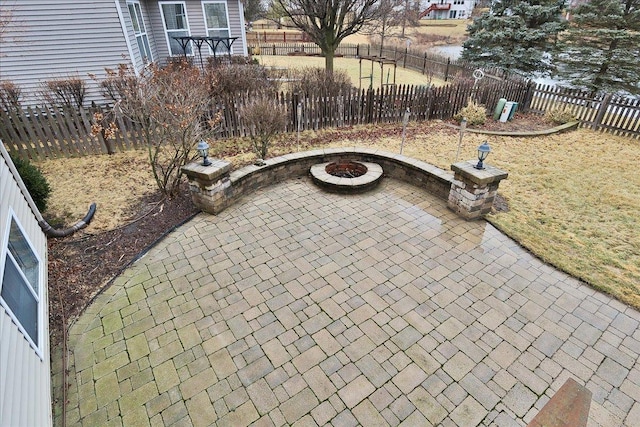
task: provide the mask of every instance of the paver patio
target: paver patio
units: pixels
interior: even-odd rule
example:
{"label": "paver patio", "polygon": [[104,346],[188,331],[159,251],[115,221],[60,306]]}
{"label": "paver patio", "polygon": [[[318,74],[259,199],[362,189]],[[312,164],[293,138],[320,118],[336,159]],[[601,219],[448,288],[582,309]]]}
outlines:
{"label": "paver patio", "polygon": [[447,209],[445,203],[418,188],[387,178],[375,191],[353,197],[321,192],[307,179],[295,179],[259,191],[216,216],[202,214],[173,232],[124,273],[87,310],[71,329],[68,425],[98,426],[191,425],[199,426],[290,425],[525,426],[570,376],[593,391],[589,426],[640,426],[640,313],[541,262],[485,221],[465,222]]}

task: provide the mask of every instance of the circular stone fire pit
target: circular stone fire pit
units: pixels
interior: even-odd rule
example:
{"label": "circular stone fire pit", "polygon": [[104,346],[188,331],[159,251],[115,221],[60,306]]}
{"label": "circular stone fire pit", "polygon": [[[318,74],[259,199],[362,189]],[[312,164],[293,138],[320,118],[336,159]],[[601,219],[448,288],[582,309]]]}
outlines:
{"label": "circular stone fire pit", "polygon": [[366,191],[376,186],[382,178],[383,174],[382,168],[379,164],[355,161],[350,161],[344,160],[334,162],[324,163],[313,165],[310,170],[313,181],[319,186],[329,191],[347,193],[356,193]]}

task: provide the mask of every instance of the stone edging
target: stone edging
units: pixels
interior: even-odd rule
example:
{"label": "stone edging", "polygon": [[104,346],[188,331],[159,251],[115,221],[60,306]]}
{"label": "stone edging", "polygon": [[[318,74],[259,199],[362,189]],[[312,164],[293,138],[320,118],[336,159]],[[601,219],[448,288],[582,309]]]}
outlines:
{"label": "stone edging", "polygon": [[[514,132],[494,131],[489,131],[466,128],[464,132],[486,135],[500,136],[517,137],[531,137],[544,136],[568,131],[577,129],[580,121],[572,121],[558,126],[543,130],[535,131]],[[460,130],[460,126],[457,126],[445,123],[445,125],[456,130]]]}

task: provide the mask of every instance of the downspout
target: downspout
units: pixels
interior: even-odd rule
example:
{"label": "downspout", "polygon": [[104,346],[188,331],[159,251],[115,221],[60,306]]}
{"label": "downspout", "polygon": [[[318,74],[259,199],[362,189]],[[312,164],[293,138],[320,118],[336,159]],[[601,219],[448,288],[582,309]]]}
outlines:
{"label": "downspout", "polygon": [[241,23],[241,31],[243,47],[243,56],[247,57],[248,55],[248,49],[246,35],[246,22],[244,16],[244,8],[243,4],[241,0],[238,0],[239,11],[239,15]]}
{"label": "downspout", "polygon": [[37,220],[40,227],[47,237],[64,237],[86,227],[90,222],[96,210],[96,204],[92,203],[85,217],[69,228],[60,230],[54,229],[43,217],[32,198],[13,163],[10,160],[10,157],[4,146],[0,140],[0,149],[4,158],[9,160],[6,162],[14,177],[29,206]]}

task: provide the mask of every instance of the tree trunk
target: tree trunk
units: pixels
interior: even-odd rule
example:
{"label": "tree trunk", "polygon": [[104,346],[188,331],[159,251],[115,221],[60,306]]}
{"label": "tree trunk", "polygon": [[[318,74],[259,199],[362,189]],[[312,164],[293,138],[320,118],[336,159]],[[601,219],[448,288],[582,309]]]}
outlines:
{"label": "tree trunk", "polygon": [[603,83],[603,77],[607,75],[609,68],[611,64],[613,53],[617,47],[618,43],[618,39],[613,39],[610,44],[608,51],[606,54],[606,59],[604,60],[597,73],[593,83],[594,88],[593,88],[595,92],[599,92]]}
{"label": "tree trunk", "polygon": [[325,68],[327,72],[332,73],[333,73],[334,68],[334,64],[335,48],[327,48],[323,53],[325,56]]}

